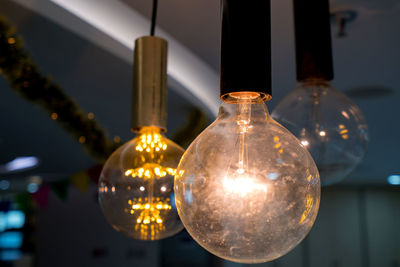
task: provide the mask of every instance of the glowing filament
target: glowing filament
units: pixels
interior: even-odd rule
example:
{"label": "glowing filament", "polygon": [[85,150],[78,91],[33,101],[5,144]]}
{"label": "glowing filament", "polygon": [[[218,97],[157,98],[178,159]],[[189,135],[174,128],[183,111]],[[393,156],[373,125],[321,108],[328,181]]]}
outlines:
{"label": "glowing filament", "polygon": [[166,176],[167,174],[171,176],[175,176],[176,172],[176,169],[167,167],[163,167],[157,164],[151,163],[147,163],[142,166],[142,167],[134,169],[129,169],[124,172],[125,176],[130,176],[133,178],[137,178],[135,177],[148,179],[155,178],[162,178]]}
{"label": "glowing filament", "polygon": [[225,177],[223,181],[223,186],[226,191],[230,193],[239,194],[242,196],[244,196],[250,193],[254,193],[256,191],[262,191],[267,192],[267,189],[265,185],[257,183],[252,179],[248,177],[244,177],[232,178]]}
{"label": "glowing filament", "polygon": [[142,239],[149,239],[153,240],[157,236],[157,232],[158,233],[165,230],[165,227],[163,218],[168,211],[172,208],[170,204],[167,203],[171,200],[167,198],[163,201],[159,198],[155,198],[156,202],[153,202],[147,198],[143,199],[141,198],[136,199],[128,200],[128,204],[132,208],[127,212],[133,215],[137,212],[140,212],[139,216],[137,217],[136,222],[134,227],[135,231],[140,231]]}
{"label": "glowing filament", "polygon": [[152,132],[150,133],[144,133],[138,137],[139,139],[138,143],[136,147],[136,150],[141,152],[145,151],[148,153],[154,153],[155,151],[159,152],[161,147],[163,151],[167,149],[167,145],[162,139],[162,137],[160,133],[156,132]]}

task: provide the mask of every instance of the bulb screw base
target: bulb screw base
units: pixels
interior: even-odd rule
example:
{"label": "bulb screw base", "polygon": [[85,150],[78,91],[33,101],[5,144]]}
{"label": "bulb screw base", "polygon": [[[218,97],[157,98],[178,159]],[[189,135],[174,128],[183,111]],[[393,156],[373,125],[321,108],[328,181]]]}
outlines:
{"label": "bulb screw base", "polygon": [[132,131],[138,132],[142,127],[149,126],[159,127],[162,131],[166,131],[167,119],[167,41],[161,38],[153,36],[145,36],[137,39],[135,43],[134,56],[133,79],[132,106],[131,127]]}

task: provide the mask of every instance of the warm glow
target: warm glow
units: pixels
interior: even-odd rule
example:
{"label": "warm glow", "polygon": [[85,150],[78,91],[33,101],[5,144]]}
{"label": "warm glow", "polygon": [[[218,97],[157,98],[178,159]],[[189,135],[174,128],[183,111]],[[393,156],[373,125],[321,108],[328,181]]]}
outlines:
{"label": "warm glow", "polygon": [[258,263],[270,261],[285,254],[296,246],[308,233],[316,217],[319,205],[320,189],[318,170],[311,156],[303,146],[308,144],[307,140],[298,140],[288,131],[270,118],[262,98],[249,100],[242,95],[236,95],[222,105],[217,120],[198,136],[185,152],[178,166],[174,187],[176,206],[186,230],[201,246],[217,256],[227,260],[242,263]]}
{"label": "warm glow", "polygon": [[176,169],[164,167],[154,163],[145,163],[142,167],[134,169],[129,169],[125,171],[125,176],[130,176],[133,178],[137,178],[135,177],[147,179],[154,178],[160,178],[164,177],[168,174],[169,175],[174,176],[176,172]]}
{"label": "warm glow", "polygon": [[135,222],[134,231],[140,231],[141,238],[145,240],[154,240],[157,236],[158,233],[165,230],[164,219],[167,215],[168,211],[171,210],[170,199],[168,198],[163,199],[159,198],[154,199],[144,198],[135,198],[128,201],[128,205],[132,208],[126,211],[132,215],[139,213]]}
{"label": "warm glow", "polygon": [[249,194],[254,194],[260,191],[267,192],[267,186],[264,184],[258,183],[252,178],[246,177],[248,176],[242,176],[244,177],[239,177],[235,178],[225,177],[223,181],[223,186],[226,192],[229,193],[238,194],[242,197],[243,197]]}
{"label": "warm glow", "polygon": [[307,140],[301,140],[301,144],[306,147],[310,144],[309,143]]}
{"label": "warm glow", "polygon": [[340,135],[341,135],[344,140],[348,139],[349,137],[348,132],[349,134],[349,132],[345,125],[341,124],[339,126],[339,130],[338,130]]}
{"label": "warm glow", "polygon": [[86,138],[84,136],[80,136],[78,140],[79,142],[83,144],[84,143],[86,142]]}
{"label": "warm glow", "polygon": [[138,142],[135,148],[138,152],[142,153],[141,161],[144,163],[141,167],[134,169],[129,169],[125,171],[125,176],[130,176],[133,178],[153,179],[154,178],[158,179],[169,175],[173,176],[177,173],[175,168],[165,167],[159,165],[163,158],[163,153],[167,150],[167,146],[168,147],[159,131],[159,129],[155,127],[146,127],[138,138]]}
{"label": "warm glow", "polygon": [[58,114],[56,113],[52,113],[51,116],[52,119],[55,120],[58,118]]}
{"label": "warm glow", "polygon": [[116,143],[120,143],[121,140],[119,136],[114,136],[113,141]]}
{"label": "warm glow", "polygon": [[[106,211],[110,211],[113,220],[115,218],[114,224],[120,229],[125,226],[124,232],[140,240],[157,240],[171,235],[181,230],[183,227],[179,221],[176,209],[172,209],[171,202],[171,198],[173,182],[173,177],[176,173],[176,166],[183,151],[176,145],[161,134],[161,130],[157,127],[143,127],[140,131],[138,136],[120,148],[124,155],[118,154],[114,158],[119,160],[111,163],[118,168],[113,167],[109,169],[116,172],[117,175],[111,177],[116,177],[117,181],[123,184],[118,187],[114,185],[100,183],[99,190],[100,196],[110,190],[116,198],[121,198],[120,210],[123,214],[115,215],[115,204],[112,202]],[[104,171],[102,172],[107,174],[110,172]]]}
{"label": "warm glow", "polygon": [[281,155],[284,152],[282,148],[282,144],[280,142],[280,138],[278,136],[274,136],[274,139],[273,139],[275,143],[274,148],[278,150]]}
{"label": "warm glow", "polygon": [[141,152],[145,150],[146,152],[151,153],[149,152],[154,153],[155,148],[158,147],[162,149],[162,150],[166,150],[167,149],[167,145],[162,139],[162,137],[158,130],[153,129],[156,127],[146,127],[149,128],[145,130],[139,137],[139,141],[136,147],[136,150]]}

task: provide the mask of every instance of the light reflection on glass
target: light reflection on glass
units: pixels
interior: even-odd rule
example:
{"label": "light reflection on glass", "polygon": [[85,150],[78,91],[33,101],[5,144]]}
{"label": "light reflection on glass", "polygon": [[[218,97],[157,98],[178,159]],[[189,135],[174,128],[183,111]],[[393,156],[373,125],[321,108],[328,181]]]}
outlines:
{"label": "light reflection on glass", "polygon": [[365,154],[368,142],[368,127],[366,121],[360,108],[345,95],[331,86],[329,82],[321,80],[310,80],[300,82],[298,86],[278,104],[272,114],[273,119],[274,118],[294,134],[309,151],[316,163],[320,173],[322,185],[329,185],[340,181],[346,177],[359,163]]}

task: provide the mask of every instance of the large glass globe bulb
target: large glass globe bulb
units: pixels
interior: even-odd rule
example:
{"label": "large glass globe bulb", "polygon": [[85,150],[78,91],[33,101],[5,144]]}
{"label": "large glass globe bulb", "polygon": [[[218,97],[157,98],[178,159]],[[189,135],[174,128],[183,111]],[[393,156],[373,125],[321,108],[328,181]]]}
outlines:
{"label": "large glass globe bulb", "polygon": [[116,150],[106,162],[100,176],[98,188],[100,205],[106,218],[113,228],[129,237],[142,240],[157,240],[171,236],[182,230],[183,226],[179,219],[176,209],[173,188],[174,177],[179,160],[184,150],[176,144],[162,135],[158,127],[143,127],[139,135]]}
{"label": "large glass globe bulb", "polygon": [[175,193],[176,203],[180,217],[186,229],[193,238],[208,251],[220,257],[231,261],[243,263],[258,263],[270,261],[284,255],[298,244],[307,234],[311,228],[317,215],[320,198],[320,184],[318,171],[310,154],[291,133],[271,118],[261,96],[256,93],[240,92],[242,93],[231,93],[221,107],[216,121],[200,134],[185,152],[179,164],[175,178]]}
{"label": "large glass globe bulb", "polygon": [[309,81],[301,84],[292,92],[281,101],[272,113],[272,117],[282,124],[294,134],[310,152],[316,162],[321,178],[322,185],[329,185],[340,181],[346,177],[357,165],[362,159],[366,151],[368,140],[368,133],[367,124],[361,111],[358,106],[342,93],[331,86],[328,82],[320,81]]}

